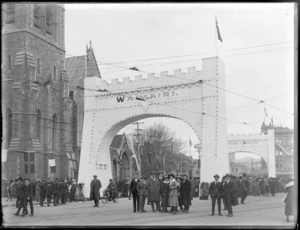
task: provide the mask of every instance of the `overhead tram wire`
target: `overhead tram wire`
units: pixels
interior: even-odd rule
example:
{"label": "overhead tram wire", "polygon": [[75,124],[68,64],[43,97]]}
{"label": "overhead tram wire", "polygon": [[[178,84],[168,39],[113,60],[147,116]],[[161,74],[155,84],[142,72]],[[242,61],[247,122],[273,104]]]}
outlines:
{"label": "overhead tram wire", "polygon": [[[216,86],[212,86],[215,87],[216,87],[220,89],[224,90],[228,92],[230,92],[237,95],[242,97],[247,98],[250,100],[258,101],[257,99],[249,98],[251,97],[244,96],[240,94],[235,93],[231,91],[226,90]],[[104,64],[118,67],[119,68],[123,68],[125,67],[115,65],[113,64],[101,62]],[[156,74],[154,73],[143,71],[142,71],[138,69],[139,70],[133,70],[134,71],[142,72],[150,74]],[[281,110],[278,108],[271,105],[268,105],[272,107]],[[180,77],[169,76],[169,77],[178,78]],[[272,44],[267,44],[269,45],[265,45],[263,46],[274,45]],[[289,112],[282,110],[280,111],[283,111],[289,113]],[[192,80],[190,79],[184,79],[187,80]],[[130,69],[128,70],[132,70],[133,69],[128,68]],[[252,47],[247,47],[250,48],[254,48]],[[290,42],[286,42],[284,43],[288,43]],[[211,84],[205,83],[209,85]]]}
{"label": "overhead tram wire", "polygon": [[[142,59],[134,61],[120,62],[115,62],[118,63],[129,63],[141,61],[156,60],[166,59],[173,58],[183,57],[190,56],[194,56],[204,54],[210,54],[214,52],[204,52],[202,53],[198,53],[186,55],[181,55],[173,56],[158,58],[146,59]],[[276,45],[285,44],[293,42],[294,41],[287,41],[289,42],[285,42],[266,44],[262,45],[252,46],[237,48],[233,49],[221,50],[218,52],[224,52],[240,50],[249,49],[255,48],[272,46]],[[114,66],[118,68],[126,68],[128,67],[118,66],[114,65],[114,63],[101,62],[97,62],[98,64],[103,65],[109,65]],[[85,55],[74,55],[67,53],[64,54],[67,56],[72,57],[87,56]],[[27,44],[26,45],[26,46],[36,48],[38,48],[39,47]],[[51,51],[53,50],[51,49],[45,49]],[[20,48],[22,48],[22,45],[20,45]],[[279,47],[276,49],[280,48],[282,47]],[[264,52],[264,50],[261,51]],[[233,54],[236,55],[238,54]],[[267,49],[266,51],[268,51]]]}

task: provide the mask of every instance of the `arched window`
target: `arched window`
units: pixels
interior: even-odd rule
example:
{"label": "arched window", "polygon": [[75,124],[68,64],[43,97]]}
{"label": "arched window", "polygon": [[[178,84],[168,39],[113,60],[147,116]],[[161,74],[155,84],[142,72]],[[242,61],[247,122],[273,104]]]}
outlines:
{"label": "arched window", "polygon": [[8,54],[8,69],[11,70],[12,66],[11,60],[12,62],[11,58],[10,54],[9,56]]}
{"label": "arched window", "polygon": [[6,6],[6,18],[5,22],[8,24],[16,22],[15,21],[15,4],[13,3],[7,3]]}
{"label": "arched window", "polygon": [[54,12],[53,6],[52,6],[48,4],[46,7],[46,34],[47,32],[50,36],[52,33],[51,28],[51,24],[53,20],[53,10]]}
{"label": "arched window", "polygon": [[41,112],[39,109],[37,112],[37,137],[40,142],[41,140]]}
{"label": "arched window", "polygon": [[37,70],[37,73],[40,74],[40,59],[38,57],[37,62],[37,68],[36,66]]}
{"label": "arched window", "polygon": [[57,132],[57,128],[58,130],[57,123],[57,119],[56,115],[57,114],[53,115],[53,119],[52,132],[52,149],[55,150],[56,150],[57,140],[57,135],[58,137]]}
{"label": "arched window", "polygon": [[40,5],[38,4],[34,4],[34,26],[38,28],[40,28],[40,19],[39,21],[40,17]]}

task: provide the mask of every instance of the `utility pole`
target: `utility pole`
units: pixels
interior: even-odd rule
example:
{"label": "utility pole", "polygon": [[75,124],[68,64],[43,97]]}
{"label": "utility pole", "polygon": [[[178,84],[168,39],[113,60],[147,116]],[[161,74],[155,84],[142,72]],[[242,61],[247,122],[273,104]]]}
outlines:
{"label": "utility pole", "polygon": [[143,130],[139,128],[140,123],[141,124],[144,124],[144,122],[134,122],[136,123],[132,123],[132,125],[137,125],[136,134],[133,136],[136,136],[137,142],[137,153],[138,151],[137,158],[138,158],[137,161],[139,165],[140,170],[139,170],[138,174],[140,178],[141,176],[141,137],[140,139],[141,133],[139,132]]}

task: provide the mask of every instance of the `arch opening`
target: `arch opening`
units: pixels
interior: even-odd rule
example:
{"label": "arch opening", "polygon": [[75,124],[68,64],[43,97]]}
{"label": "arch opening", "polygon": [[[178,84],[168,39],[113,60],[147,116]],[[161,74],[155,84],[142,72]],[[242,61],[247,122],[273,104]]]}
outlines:
{"label": "arch opening", "polygon": [[249,176],[260,177],[267,177],[268,175],[268,167],[266,159],[265,159],[258,153],[247,151],[237,151],[229,153],[229,157],[230,173],[233,175],[238,176],[242,176],[243,173],[245,173]]}

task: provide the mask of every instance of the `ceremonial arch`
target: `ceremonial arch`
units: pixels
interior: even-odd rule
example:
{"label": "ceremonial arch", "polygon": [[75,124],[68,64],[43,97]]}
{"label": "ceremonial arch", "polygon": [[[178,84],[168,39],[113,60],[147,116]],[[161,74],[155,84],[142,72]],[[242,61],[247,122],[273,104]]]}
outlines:
{"label": "ceremonial arch", "polygon": [[229,154],[240,152],[244,152],[253,153],[263,158],[264,162],[266,162],[268,173],[268,177],[276,177],[275,149],[274,130],[268,130],[268,134],[248,134],[228,135],[228,150]]}
{"label": "ceremonial arch", "polygon": [[213,56],[212,58],[206,58],[202,60],[202,70],[198,71],[193,67],[188,69],[185,73],[180,70],[175,70],[171,76],[168,72],[161,72],[159,76],[150,73],[145,79],[141,76],[137,76],[132,80],[124,77],[122,83],[115,79],[109,84],[104,80],[94,77],[89,77],[85,79],[85,107],[82,148],[80,159],[80,164],[78,182],[85,183],[84,195],[89,197],[89,185],[95,173],[101,181],[102,189],[106,188],[113,173],[109,147],[116,134],[124,127],[132,123],[142,119],[154,117],[166,117],[179,119],[185,122],[194,130],[200,141],[202,154],[201,175],[201,181],[211,181],[216,173],[223,175],[229,172],[229,167],[226,114],[225,111],[225,94],[223,90],[225,86],[224,77],[224,64],[222,60]]}

